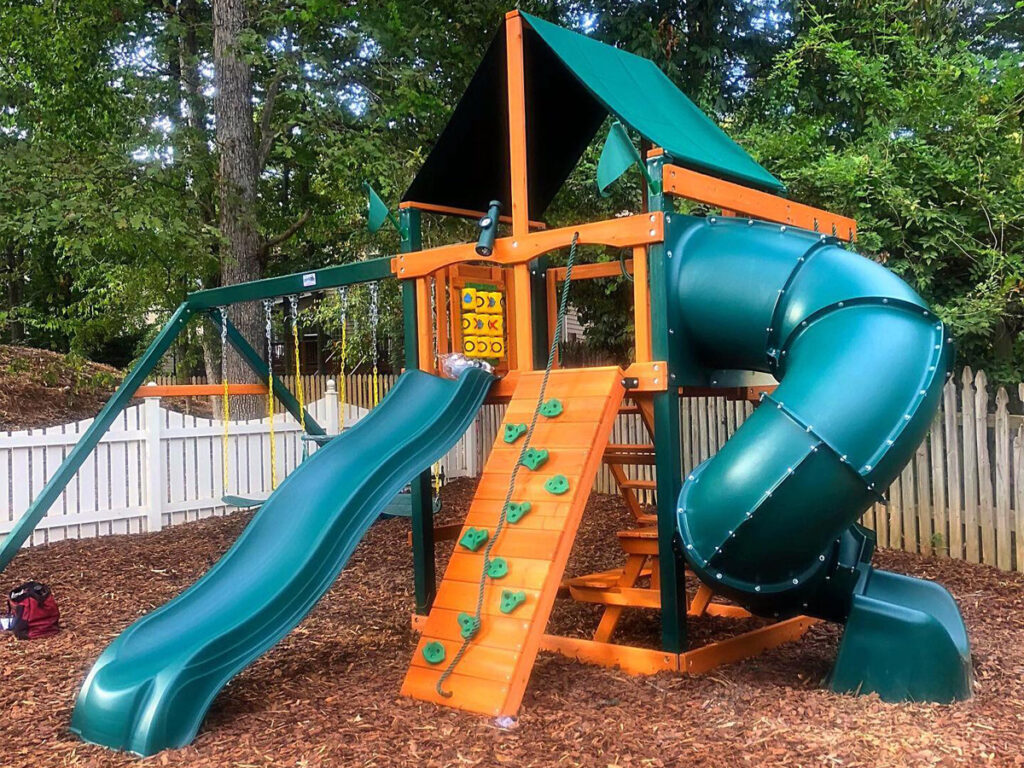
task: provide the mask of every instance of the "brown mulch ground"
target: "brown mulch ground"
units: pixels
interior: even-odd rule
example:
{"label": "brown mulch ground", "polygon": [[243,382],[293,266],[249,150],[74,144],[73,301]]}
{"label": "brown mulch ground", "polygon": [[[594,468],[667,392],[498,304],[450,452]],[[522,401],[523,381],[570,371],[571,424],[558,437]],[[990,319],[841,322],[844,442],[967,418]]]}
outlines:
{"label": "brown mulch ground", "polygon": [[[21,346],[0,345],[0,432],[52,427],[95,417],[123,379],[124,372],[110,366],[89,361],[77,356]],[[167,409],[206,418],[220,414],[219,398],[201,397],[183,398],[162,398],[161,405]]]}
{"label": "brown mulch ground", "polygon": [[100,409],[121,380],[121,372],[112,367],[91,362],[78,357],[28,347],[0,345],[0,430],[8,431],[53,426],[93,417]]}
{"label": "brown mulch ground", "polygon": [[[881,567],[939,580],[949,587],[961,605],[971,636],[978,680],[974,700],[953,705],[883,704],[874,697],[838,696],[821,688],[840,637],[838,627],[816,627],[801,641],[700,677],[673,676],[636,677],[543,654],[538,661],[516,729],[503,732],[487,719],[401,698],[398,692],[415,640],[410,628],[412,555],[404,544],[408,522],[390,519],[374,527],[333,589],[300,627],[221,692],[194,746],[153,757],[144,764],[183,766],[421,766],[461,765],[572,766],[814,766],[1023,765],[1024,757],[1024,578],[985,567],[885,551],[876,558]],[[204,572],[236,537],[248,518],[240,513],[143,535],[63,542],[21,553],[5,576],[10,584],[32,577],[52,584],[65,612],[65,631],[57,637],[26,644],[0,638],[0,766],[135,765],[137,760],[78,742],[66,731],[74,697],[88,668],[103,648],[130,621],[176,594]],[[594,496],[570,566],[574,573],[618,565],[613,533],[628,522],[616,497]],[[592,607],[558,603],[552,630],[579,634],[593,629],[596,614]],[[627,637],[653,646],[658,640],[655,616],[636,611],[624,629]],[[472,481],[456,481],[446,489],[446,517],[456,519],[472,495]],[[700,638],[721,636],[722,628],[702,621],[693,634]]]}

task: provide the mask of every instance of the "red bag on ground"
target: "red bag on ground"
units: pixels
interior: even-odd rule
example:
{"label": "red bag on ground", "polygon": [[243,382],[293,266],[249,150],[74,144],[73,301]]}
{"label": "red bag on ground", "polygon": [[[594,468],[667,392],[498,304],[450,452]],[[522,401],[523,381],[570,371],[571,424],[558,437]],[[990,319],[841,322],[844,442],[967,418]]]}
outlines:
{"label": "red bag on ground", "polygon": [[14,617],[11,629],[19,640],[34,639],[50,636],[59,632],[59,609],[49,587],[38,582],[26,582],[10,592],[8,600],[8,612]]}

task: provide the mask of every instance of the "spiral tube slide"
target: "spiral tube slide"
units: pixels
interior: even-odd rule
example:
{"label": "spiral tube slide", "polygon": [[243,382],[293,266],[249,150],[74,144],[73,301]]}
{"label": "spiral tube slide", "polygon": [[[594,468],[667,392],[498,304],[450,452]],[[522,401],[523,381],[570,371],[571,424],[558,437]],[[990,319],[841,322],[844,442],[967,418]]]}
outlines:
{"label": "spiral tube slide", "polygon": [[896,477],[930,428],[952,360],[952,343],[944,326],[910,287],[883,267],[841,247],[837,240],[814,233],[745,220],[672,216],[666,240],[669,270],[669,329],[679,355],[689,366],[679,378],[693,384],[717,369],[771,372],[780,383],[720,451],[686,478],[678,501],[678,527],[686,558],[697,575],[712,588],[764,616],[807,614],[848,624],[831,682],[833,689],[877,693],[886,699],[951,700],[970,696],[970,663],[966,632],[952,597],[937,584],[873,570],[869,565],[874,543],[872,534],[855,523]]}

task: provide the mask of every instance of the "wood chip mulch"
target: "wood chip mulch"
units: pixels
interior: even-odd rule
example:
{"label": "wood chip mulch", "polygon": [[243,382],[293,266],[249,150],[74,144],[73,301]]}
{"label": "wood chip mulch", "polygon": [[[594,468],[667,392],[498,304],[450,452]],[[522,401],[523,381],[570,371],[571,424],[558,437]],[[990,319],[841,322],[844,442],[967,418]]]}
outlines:
{"label": "wood chip mulch", "polygon": [[[409,619],[412,606],[411,553],[405,544],[408,521],[396,519],[377,524],[356,551],[347,570],[311,615],[276,648],[239,675],[218,697],[194,745],[141,761],[146,765],[190,766],[583,766],[841,766],[1024,765],[1024,577],[980,566],[883,550],[876,559],[880,567],[941,581],[955,594],[967,620],[976,666],[976,695],[971,701],[950,705],[881,703],[876,697],[836,696],[821,687],[840,638],[838,626],[815,626],[803,640],[700,677],[675,676],[634,677],[544,654],[539,657],[516,728],[502,731],[490,720],[399,697],[398,691],[415,642]],[[237,536],[249,518],[237,513],[148,534],[56,543],[21,553],[5,575],[6,589],[30,577],[51,584],[64,612],[64,632],[53,638],[27,643],[0,637],[0,767],[137,766],[139,759],[78,742],[66,729],[81,679],[104,647],[131,621],[177,594],[205,571]],[[627,514],[617,497],[593,496],[574,552],[570,571],[577,574],[620,565],[614,531],[628,526]],[[550,630],[585,636],[596,626],[595,608],[559,601]],[[622,623],[623,638],[655,648],[659,637],[656,615],[637,611]],[[444,520],[457,520],[472,496],[473,481],[455,481],[446,488]],[[726,635],[730,624],[694,623],[692,634],[700,642]]]}

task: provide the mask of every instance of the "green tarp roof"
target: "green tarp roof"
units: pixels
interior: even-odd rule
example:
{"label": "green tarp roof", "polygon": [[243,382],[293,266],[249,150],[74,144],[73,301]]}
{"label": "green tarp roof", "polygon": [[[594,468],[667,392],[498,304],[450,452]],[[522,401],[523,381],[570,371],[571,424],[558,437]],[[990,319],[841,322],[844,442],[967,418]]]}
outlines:
{"label": "green tarp roof", "polygon": [[[540,218],[607,117],[609,112],[670,155],[678,165],[769,191],[782,191],[782,184],[758,164],[695,105],[652,62],[524,13],[524,53],[530,218]],[[500,199],[508,212],[510,199],[505,27],[496,35],[450,120],[403,199],[473,210],[485,210],[490,199]]]}

